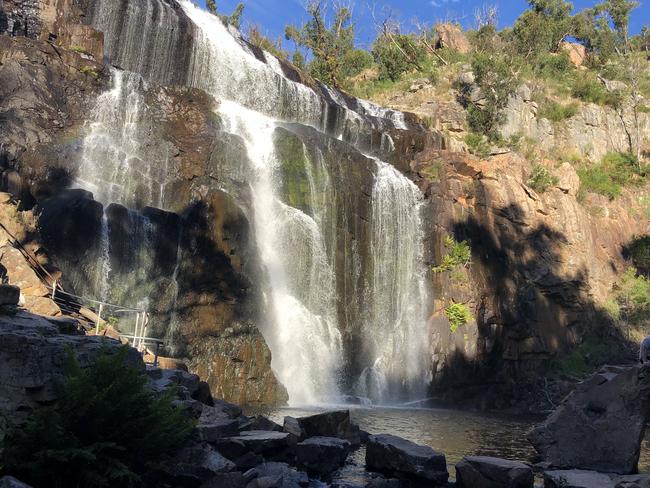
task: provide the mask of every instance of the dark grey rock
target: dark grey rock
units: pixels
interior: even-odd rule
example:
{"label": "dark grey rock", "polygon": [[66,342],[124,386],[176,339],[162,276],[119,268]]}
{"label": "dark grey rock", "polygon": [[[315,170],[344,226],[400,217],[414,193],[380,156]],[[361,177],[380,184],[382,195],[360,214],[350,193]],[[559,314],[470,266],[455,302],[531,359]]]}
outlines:
{"label": "dark grey rock", "polygon": [[233,460],[239,470],[248,470],[253,468],[261,464],[265,461],[263,457],[252,452],[248,452],[243,455]]}
{"label": "dark grey rock", "polygon": [[544,461],[558,468],[572,468],[622,474],[636,473],[641,445],[650,411],[650,368],[638,366],[627,367],[605,366],[600,371],[581,383],[547,419],[544,423],[530,432],[528,437]]}
{"label": "dark grey rock", "polygon": [[534,480],[534,476],[531,467],[523,463],[490,457],[471,456],[463,458],[456,466],[456,480],[458,488],[533,488]]}
{"label": "dark grey rock", "polygon": [[5,476],[0,479],[0,488],[31,488],[31,486],[24,483],[11,476]]}
{"label": "dark grey rock", "polygon": [[445,456],[429,447],[420,445],[399,437],[386,434],[374,435],[369,437],[366,449],[366,465],[367,469],[392,475],[413,477],[432,481],[434,486],[443,485],[448,481],[448,475]]}
{"label": "dark grey rock", "polygon": [[275,422],[262,415],[256,415],[252,420],[250,426],[250,430],[275,431],[279,432],[283,431],[283,427]]}
{"label": "dark grey rock", "polygon": [[544,473],[544,488],[650,488],[650,475],[646,474],[628,475],[620,475],[581,470],[553,470]]}
{"label": "dark grey rock", "polygon": [[237,435],[239,431],[239,422],[235,419],[214,419],[207,422],[203,422],[200,416],[199,421],[195,428],[194,434],[199,441],[210,442],[208,443],[214,442],[218,439]]}
{"label": "dark grey rock", "polygon": [[20,300],[20,288],[16,286],[5,284],[0,284],[0,306],[17,306]]}
{"label": "dark grey rock", "polygon": [[287,416],[284,420],[284,431],[290,433],[295,436],[301,441],[311,437],[335,437],[347,440],[353,445],[360,445],[360,440],[359,427],[351,423],[348,409],[339,411],[331,411],[305,417],[295,418]]}
{"label": "dark grey rock", "polygon": [[172,477],[176,483],[186,484],[187,483],[201,483],[212,479],[216,475],[233,471],[236,469],[236,465],[214,450],[209,444],[190,442],[180,450],[169,464],[165,466],[164,471]]}
{"label": "dark grey rock", "polygon": [[230,473],[221,473],[214,476],[209,480],[201,484],[199,488],[246,488],[247,482],[243,474],[239,472],[232,472]]}
{"label": "dark grey rock", "polygon": [[299,488],[309,483],[309,479],[306,473],[298,471],[290,467],[288,464],[275,462],[267,462],[247,471],[244,475],[249,482],[246,488]]}
{"label": "dark grey rock", "polygon": [[351,444],[347,441],[339,438],[321,437],[312,437],[296,445],[296,460],[299,465],[311,472],[322,474],[328,474],[336,470],[344,464],[351,449]]}

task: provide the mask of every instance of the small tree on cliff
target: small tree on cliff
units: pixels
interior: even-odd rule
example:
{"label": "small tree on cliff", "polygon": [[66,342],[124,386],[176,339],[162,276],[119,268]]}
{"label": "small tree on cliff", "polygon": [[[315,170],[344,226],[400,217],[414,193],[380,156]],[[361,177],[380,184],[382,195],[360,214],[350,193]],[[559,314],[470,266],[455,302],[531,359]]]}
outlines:
{"label": "small tree on cliff", "polygon": [[513,27],[513,33],[518,51],[527,57],[534,57],[545,53],[557,51],[562,40],[571,33],[571,18],[572,4],[562,0],[529,0],[530,9],[525,12],[518,18]]}
{"label": "small tree on cliff", "polygon": [[245,7],[243,3],[238,4],[233,12],[230,16],[219,14],[215,0],[206,0],[206,6],[208,11],[214,15],[219,17],[225,24],[232,25],[238,29],[240,28],[241,24],[241,20],[243,13]]}
{"label": "small tree on cliff", "polygon": [[[285,37],[312,52],[313,58],[309,66],[312,75],[320,80],[339,88],[345,75],[345,61],[354,49],[354,25],[351,21],[352,15],[351,8],[344,6],[336,6],[331,9],[325,0],[313,0],[307,5],[307,10],[311,18],[303,25],[299,27],[290,25],[285,28]],[[327,14],[328,10],[333,10],[333,20],[328,23]]]}
{"label": "small tree on cliff", "polygon": [[633,0],[609,0],[604,3],[618,35],[625,52],[629,51],[629,25],[631,12],[640,5],[638,2]]}

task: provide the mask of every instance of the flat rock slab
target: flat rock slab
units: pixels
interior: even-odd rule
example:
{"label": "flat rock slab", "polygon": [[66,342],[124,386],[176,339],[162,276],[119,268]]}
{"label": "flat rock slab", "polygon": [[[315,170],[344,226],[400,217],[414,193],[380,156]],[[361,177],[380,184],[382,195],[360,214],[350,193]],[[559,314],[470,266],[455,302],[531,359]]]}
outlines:
{"label": "flat rock slab", "polygon": [[[234,436],[223,439],[223,443],[228,442],[244,446],[246,452],[262,453],[273,450],[280,450],[289,447],[290,434],[283,432],[261,431],[243,431],[238,436]],[[243,451],[240,455],[244,455]]]}
{"label": "flat rock slab", "polygon": [[448,479],[446,460],[444,454],[439,453],[427,446],[423,446],[393,435],[384,434],[380,435],[373,435],[369,437],[366,450],[366,466],[368,470],[386,473],[390,475],[413,477],[433,481],[433,486],[444,485]]}
{"label": "flat rock slab", "polygon": [[177,482],[186,483],[195,483],[209,480],[216,475],[230,472],[236,470],[236,465],[227,459],[207,444],[191,442],[179,451],[171,462],[165,466],[165,471],[174,478]]}
{"label": "flat rock slab", "polygon": [[544,472],[544,488],[650,488],[650,475],[617,475],[581,470],[556,470]]}
{"label": "flat rock slab", "polygon": [[492,457],[470,456],[462,459],[456,466],[456,480],[458,488],[533,488],[534,482],[534,475],[531,467],[520,462],[512,461]]}
{"label": "flat rock slab", "polygon": [[208,422],[202,422],[202,418],[199,418],[199,423],[195,426],[194,434],[198,440],[210,443],[210,442],[214,442],[218,439],[226,437],[235,436],[239,433],[239,421],[235,419],[223,418],[212,419]]}
{"label": "flat rock slab", "polygon": [[304,417],[296,418],[288,416],[284,418],[283,430],[290,433],[295,436],[301,441],[311,437],[335,437],[347,440],[354,445],[360,445],[360,440],[359,427],[351,423],[348,409],[347,410],[331,411]]}
{"label": "flat rock slab", "polygon": [[320,474],[328,474],[336,470],[344,464],[351,449],[351,443],[343,439],[326,437],[312,437],[296,445],[296,459],[298,464],[310,471]]}
{"label": "flat rock slab", "polygon": [[650,368],[638,366],[625,367],[605,366],[600,371],[581,383],[547,419],[544,423],[529,433],[529,439],[544,461],[557,468],[568,469],[578,469],[627,474],[636,473],[640,452],[640,448],[650,409]]}

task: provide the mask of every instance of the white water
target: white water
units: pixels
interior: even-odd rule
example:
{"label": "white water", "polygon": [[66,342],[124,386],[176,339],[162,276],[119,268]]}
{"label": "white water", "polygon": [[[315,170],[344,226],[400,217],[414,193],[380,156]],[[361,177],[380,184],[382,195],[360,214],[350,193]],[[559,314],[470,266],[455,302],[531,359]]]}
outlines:
{"label": "white water", "polygon": [[[280,120],[311,126],[322,132],[328,106],[313,89],[285,78],[281,64],[268,53],[262,62],[216,18],[186,0],[179,4],[197,28],[185,78],[188,85],[210,92],[219,102],[219,113],[226,131],[242,138],[246,146],[249,168],[236,161],[231,164],[251,187],[255,240],[266,277],[262,330],[273,354],[273,367],[280,381],[288,388],[291,404],[310,404],[335,401],[339,395],[339,373],[345,364],[337,309],[342,301],[344,321],[358,320],[367,365],[356,382],[357,393],[383,403],[406,393],[417,396],[427,382],[426,351],[428,339],[424,306],[427,296],[422,253],[422,226],[419,214],[422,196],[412,182],[386,163],[376,161],[367,263],[363,262],[361,239],[351,239],[349,255],[344,256],[344,269],[336,269],[337,248],[342,241],[337,234],[348,228],[348,213],[357,209],[336,209],[337,194],[326,162],[317,148],[303,149],[308,183],[307,208],[296,209],[282,202],[282,169],[274,145],[274,133]],[[139,78],[116,70],[113,89],[100,97],[84,147],[80,184],[97,192],[100,200],[138,206],[144,202],[163,208],[169,158],[147,154],[147,117]],[[362,135],[378,122],[368,122],[367,117],[379,117],[379,126],[406,129],[403,114],[360,100],[355,113],[337,91],[325,88],[338,106],[332,136],[358,146]],[[180,78],[155,68],[156,59],[144,59],[147,52],[157,53],[166,70],[174,64],[159,48],[175,42],[175,34],[161,32],[145,49],[138,46],[132,19],[128,21],[126,45],[111,44],[129,67],[157,81]],[[113,4],[105,0],[98,16],[107,23],[107,32],[118,32],[119,15]],[[159,1],[147,0],[137,10],[143,15],[153,8],[165,8]],[[171,15],[159,18],[158,28],[166,30]],[[337,296],[336,281],[346,282],[344,296]],[[393,146],[387,133],[382,138],[382,147]],[[154,24],[143,18],[146,33]]]}
{"label": "white water", "polygon": [[147,130],[146,106],[142,92],[143,82],[140,76],[136,74],[113,69],[111,73],[113,87],[99,96],[89,119],[88,132],[84,139],[80,166],[77,177],[77,185],[92,192],[96,200],[106,205],[110,203],[119,203],[132,208],[139,208],[147,205],[164,208],[164,189],[168,179],[169,155],[164,147],[161,152],[152,152],[148,139],[151,135]]}
{"label": "white water", "polygon": [[335,318],[334,274],[318,221],[301,211],[286,205],[278,199],[279,163],[275,155],[273,136],[276,125],[274,120],[230,102],[222,102],[220,113],[229,132],[241,136],[245,142],[251,165],[251,185],[254,196],[254,223],[257,245],[270,282],[267,292],[267,317],[263,332],[273,352],[273,367],[280,380],[287,388],[292,404],[312,404],[336,397],[338,393],[337,372],[342,363],[342,344]]}
{"label": "white water", "polygon": [[424,393],[428,377],[426,363],[428,335],[425,305],[428,301],[427,284],[423,259],[423,234],[421,216],[422,194],[411,181],[389,164],[376,160],[377,172],[372,197],[372,237],[371,246],[372,274],[366,303],[370,304],[368,318],[363,325],[364,345],[374,359],[373,364],[363,371],[357,385],[358,394],[369,397],[377,402],[385,402],[409,395],[413,398]]}

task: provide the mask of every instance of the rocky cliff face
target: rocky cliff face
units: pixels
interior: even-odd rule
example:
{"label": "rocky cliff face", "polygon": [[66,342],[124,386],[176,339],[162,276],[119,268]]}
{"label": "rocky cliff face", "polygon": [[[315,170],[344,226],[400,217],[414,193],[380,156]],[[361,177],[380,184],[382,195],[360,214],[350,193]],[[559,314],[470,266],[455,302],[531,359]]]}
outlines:
{"label": "rocky cliff face", "polygon": [[[277,99],[231,93],[232,79],[224,85],[218,74],[238,75],[227,62],[216,75],[202,56],[230,56],[211,43],[175,0],[148,0],[127,12],[120,2],[51,0],[36,4],[5,0],[0,7],[0,157],[4,188],[40,213],[40,233],[71,289],[122,304],[150,307],[152,336],[165,337],[170,354],[184,358],[224,399],[263,406],[285,401],[288,395],[272,370],[269,345],[297,348],[295,333],[273,338],[263,324],[270,321],[269,277],[254,231],[261,211],[255,178],[264,155],[259,147],[251,154],[251,140],[267,135],[276,158],[277,200],[300,216],[279,238],[284,252],[277,263],[292,271],[285,287],[302,301],[319,333],[335,322],[341,345],[338,367],[347,390],[370,394],[387,387],[385,375],[399,368],[393,363],[376,373],[378,348],[402,352],[416,341],[426,349],[426,367],[417,366],[421,384],[432,374],[431,391],[435,396],[452,388],[462,396],[481,393],[487,406],[505,407],[528,398],[521,384],[531,384],[547,370],[549,361],[593,335],[607,341],[615,333],[601,308],[625,263],[621,248],[636,234],[648,232],[650,224],[639,208],[639,192],[613,202],[590,197],[589,206],[577,202],[579,179],[569,164],[558,168],[559,182],[541,195],[528,186],[532,163],[511,152],[483,161],[462,152],[463,111],[454,101],[432,98],[421,106],[422,92],[403,96],[395,104],[432,117],[435,130],[425,131],[414,116],[376,107],[304,78],[297,70],[246,44],[234,31],[232,41],[254,67],[239,82],[265,84]],[[626,119],[590,105],[568,122],[568,132],[557,132],[548,121],[538,120],[533,102],[525,92],[512,98],[505,131],[525,134],[543,143],[563,141],[592,158],[626,146]],[[383,166],[377,157],[391,164],[417,184],[424,197],[423,225],[412,226],[416,205],[387,218],[375,195],[384,191],[397,208],[399,191],[412,191],[399,173],[389,174],[391,186],[378,188]],[[445,237],[472,242],[472,264],[446,273],[429,272],[446,255]],[[271,116],[285,120],[264,133],[247,134],[241,127],[247,113],[229,113],[228,95],[258,111],[256,120]],[[411,337],[387,337],[384,321],[420,309],[429,321]],[[444,309],[453,302],[468,303],[475,320],[452,333]],[[335,333],[309,350],[290,349],[289,356],[303,354],[314,360],[325,348],[339,349]],[[145,6],[156,13],[140,31],[129,28]],[[373,259],[388,241],[395,248],[384,264]],[[402,273],[399,280],[381,275],[392,266]],[[409,256],[422,238],[425,256]],[[413,258],[422,260],[422,269],[412,270]],[[381,287],[385,304],[372,296]],[[413,324],[399,322],[410,334]],[[649,131],[644,118],[642,137]]]}

